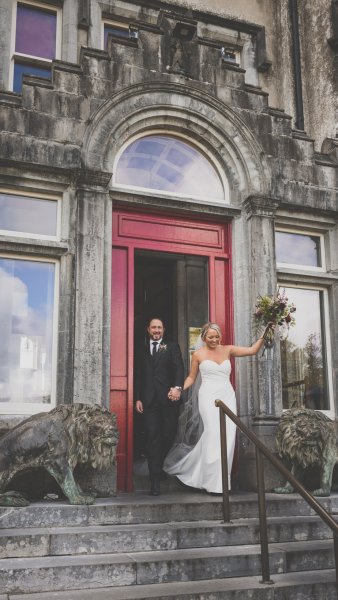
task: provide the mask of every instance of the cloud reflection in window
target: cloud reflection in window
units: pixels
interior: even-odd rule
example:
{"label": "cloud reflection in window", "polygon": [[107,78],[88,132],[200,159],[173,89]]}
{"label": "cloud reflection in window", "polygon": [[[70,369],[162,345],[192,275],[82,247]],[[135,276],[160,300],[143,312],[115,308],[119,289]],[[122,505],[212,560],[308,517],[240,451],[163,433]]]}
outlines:
{"label": "cloud reflection in window", "polygon": [[52,367],[52,353],[55,267],[53,263],[0,258],[0,288],[2,292],[0,296],[0,329],[1,333],[0,356],[0,402],[51,403]]}
{"label": "cloud reflection in window", "polygon": [[224,200],[224,192],[222,182],[215,169],[206,157],[192,146],[176,138],[168,136],[147,136],[131,143],[122,154],[117,164],[115,179],[115,183],[136,187],[156,190],[194,197],[199,197],[207,199]]}

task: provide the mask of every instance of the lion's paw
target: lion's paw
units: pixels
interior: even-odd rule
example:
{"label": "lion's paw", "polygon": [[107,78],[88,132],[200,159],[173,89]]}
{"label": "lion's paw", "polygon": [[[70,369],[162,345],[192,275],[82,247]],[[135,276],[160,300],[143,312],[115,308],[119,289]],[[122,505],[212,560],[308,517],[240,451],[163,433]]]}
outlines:
{"label": "lion's paw", "polygon": [[73,499],[69,500],[70,504],[75,505],[90,505],[94,503],[95,499],[94,495],[84,494]]}
{"label": "lion's paw", "polygon": [[10,491],[2,494],[0,494],[0,506],[17,507],[24,507],[29,506],[30,502],[21,494],[18,492],[14,491]]}
{"label": "lion's paw", "polygon": [[324,488],[319,488],[319,489],[312,491],[312,495],[315,496],[325,497],[330,496],[330,490],[328,490]]}
{"label": "lion's paw", "polygon": [[287,487],[280,487],[274,488],[274,492],[280,494],[288,494],[293,493],[293,489],[289,487],[285,486]]}

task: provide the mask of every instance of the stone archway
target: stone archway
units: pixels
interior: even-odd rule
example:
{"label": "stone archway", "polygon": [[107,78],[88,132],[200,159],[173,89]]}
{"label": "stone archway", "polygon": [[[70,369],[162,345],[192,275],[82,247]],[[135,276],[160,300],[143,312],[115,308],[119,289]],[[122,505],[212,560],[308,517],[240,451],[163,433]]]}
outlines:
{"label": "stone archway", "polygon": [[166,130],[172,135],[179,132],[204,147],[211,159],[215,161],[219,171],[227,178],[230,188],[230,203],[239,206],[250,195],[269,195],[270,177],[268,167],[259,144],[244,122],[229,107],[204,92],[178,84],[155,83],[132,86],[118,93],[105,102],[91,120],[84,139],[83,150],[83,160],[84,166],[93,170],[113,173],[115,159],[120,148],[130,139],[139,134]]}

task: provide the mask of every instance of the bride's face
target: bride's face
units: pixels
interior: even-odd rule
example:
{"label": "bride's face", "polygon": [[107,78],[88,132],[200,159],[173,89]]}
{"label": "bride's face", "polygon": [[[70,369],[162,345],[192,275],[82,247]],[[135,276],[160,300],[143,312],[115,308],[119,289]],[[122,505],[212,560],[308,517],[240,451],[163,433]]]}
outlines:
{"label": "bride's face", "polygon": [[212,329],[208,329],[208,330],[205,336],[204,340],[208,348],[213,349],[215,348],[220,344],[221,340],[220,336],[216,330]]}

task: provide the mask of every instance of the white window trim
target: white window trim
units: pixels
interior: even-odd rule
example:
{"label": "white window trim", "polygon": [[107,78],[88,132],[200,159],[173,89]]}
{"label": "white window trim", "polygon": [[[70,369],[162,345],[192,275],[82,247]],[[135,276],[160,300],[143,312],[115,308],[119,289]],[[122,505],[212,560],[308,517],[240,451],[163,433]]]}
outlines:
{"label": "white window trim", "polygon": [[24,192],[14,190],[0,187],[0,193],[17,196],[33,198],[39,200],[52,200],[57,202],[57,210],[56,233],[55,235],[36,234],[28,232],[15,231],[0,228],[0,235],[4,235],[7,237],[25,238],[43,240],[60,241],[61,231],[61,199],[59,195],[44,193],[35,193],[26,191]]}
{"label": "white window trim", "polygon": [[307,236],[318,237],[320,240],[320,255],[322,263],[322,266],[318,267],[314,266],[309,266],[301,264],[278,262],[276,259],[277,268],[283,268],[294,271],[308,271],[316,273],[321,273],[326,272],[325,250],[324,239],[324,235],[316,231],[310,231],[305,229],[301,229],[287,228],[276,226],[275,229],[275,233],[279,232],[284,233],[289,233],[297,235],[297,234]]}
{"label": "white window trim", "polygon": [[[326,364],[327,374],[327,380],[329,403],[330,408],[328,409],[317,411],[324,413],[331,419],[335,419],[333,385],[332,370],[332,352],[329,323],[329,310],[328,291],[325,287],[318,285],[309,285],[300,283],[296,285],[296,284],[288,282],[287,279],[281,279],[278,280],[278,285],[281,287],[291,288],[303,290],[314,290],[319,292],[323,292],[323,309],[324,313],[322,316],[324,320],[324,324],[323,333],[325,337],[325,342],[324,347]],[[287,277],[284,273],[283,277]],[[282,410],[288,410],[287,408]]]}
{"label": "white window trim", "polygon": [[[121,146],[115,157],[114,162],[112,184],[113,189],[119,191],[124,191],[129,190],[133,192],[138,191],[144,194],[158,195],[162,197],[170,197],[178,199],[186,199],[197,200],[206,204],[226,205],[230,205],[230,192],[229,183],[219,163],[215,157],[206,151],[205,147],[197,141],[193,140],[187,136],[176,132],[171,133],[170,131],[162,129],[144,131],[133,136]],[[223,191],[223,198],[215,198],[195,195],[175,193],[177,192],[164,191],[153,188],[146,188],[124,184],[116,183],[115,179],[116,175],[116,167],[121,156],[127,147],[139,139],[150,136],[161,136],[159,135],[180,139],[197,150],[200,150],[202,155],[208,160],[215,170],[219,178]]]}
{"label": "white window trim", "polygon": [[116,27],[116,29],[124,30],[129,32],[129,24],[125,23],[123,23],[105,18],[101,22],[101,47],[104,51],[104,30],[106,25],[112,27]]}
{"label": "white window trim", "polygon": [[60,265],[59,261],[55,259],[43,258],[28,255],[24,256],[14,254],[0,253],[0,258],[19,260],[23,260],[35,262],[47,262],[55,265],[54,280],[54,293],[53,326],[52,349],[52,372],[51,401],[49,404],[24,402],[12,402],[4,403],[0,402],[0,415],[32,415],[41,412],[48,412],[56,406],[56,380],[57,376],[58,332],[59,310],[59,291]]}
{"label": "white window trim", "polygon": [[12,13],[11,42],[10,46],[11,50],[10,74],[9,75],[10,89],[13,90],[14,80],[14,68],[15,60],[22,58],[27,59],[27,64],[31,64],[35,66],[52,66],[52,60],[34,55],[20,53],[15,51],[16,30],[17,10],[17,4],[24,4],[36,8],[40,8],[56,14],[56,39],[55,58],[60,60],[61,56],[62,26],[62,9],[59,7],[32,0],[16,0],[13,2]]}

